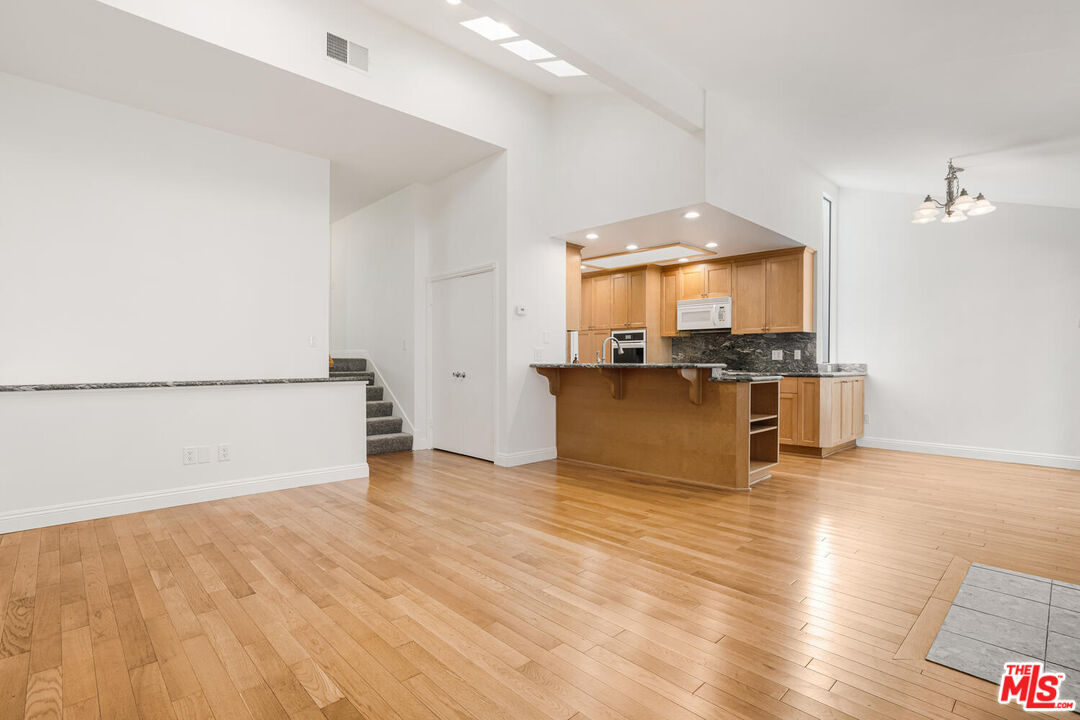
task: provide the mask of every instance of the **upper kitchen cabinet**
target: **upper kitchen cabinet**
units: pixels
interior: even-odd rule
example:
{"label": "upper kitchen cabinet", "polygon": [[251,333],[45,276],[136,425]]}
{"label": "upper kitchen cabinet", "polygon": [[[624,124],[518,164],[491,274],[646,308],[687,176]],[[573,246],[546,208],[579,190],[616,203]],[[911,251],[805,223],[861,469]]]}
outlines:
{"label": "upper kitchen cabinet", "polygon": [[581,256],[581,246],[570,243],[566,243],[566,326],[568,331],[581,330],[582,305]]}
{"label": "upper kitchen cabinet", "polygon": [[680,267],[678,296],[679,300],[730,296],[732,292],[732,268],[730,263],[720,263],[709,262]]}
{"label": "upper kitchen cabinet", "polygon": [[584,277],[581,284],[581,330],[601,330],[646,327],[647,313],[646,269],[640,269]]}
{"label": "upper kitchen cabinet", "polygon": [[583,286],[583,294],[587,292],[591,297],[591,316],[583,316],[582,329],[607,329],[612,327],[613,297],[612,275],[601,275],[587,278]]}
{"label": "upper kitchen cabinet", "polygon": [[680,281],[680,268],[672,268],[663,271],[661,279],[661,301],[662,305],[661,318],[661,334],[665,337],[672,337],[680,335],[677,329],[677,302],[679,297]]}
{"label": "upper kitchen cabinet", "polygon": [[813,332],[813,249],[803,249],[774,253],[734,263],[733,300],[733,334],[802,332]]}

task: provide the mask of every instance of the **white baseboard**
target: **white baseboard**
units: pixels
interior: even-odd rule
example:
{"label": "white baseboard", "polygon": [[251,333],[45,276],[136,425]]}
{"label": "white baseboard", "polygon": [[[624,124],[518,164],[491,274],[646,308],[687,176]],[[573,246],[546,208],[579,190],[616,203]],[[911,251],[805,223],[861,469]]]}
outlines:
{"label": "white baseboard", "polygon": [[949,444],[918,441],[899,440],[883,438],[865,437],[858,440],[857,444],[861,447],[865,447],[966,458],[1058,468],[1080,470],[1080,457],[1023,451],[1016,451]]}
{"label": "white baseboard", "polygon": [[66,523],[81,521],[272,491],[367,477],[370,469],[367,463],[326,468],[178,488],[14,511],[0,514],[0,534]]}
{"label": "white baseboard", "polygon": [[510,467],[549,460],[557,458],[557,449],[554,447],[536,450],[516,452],[517,453],[497,453],[495,460],[496,466]]}
{"label": "white baseboard", "polygon": [[367,350],[345,349],[338,350],[331,350],[329,354],[333,357],[343,359],[363,359],[367,358],[369,354]]}

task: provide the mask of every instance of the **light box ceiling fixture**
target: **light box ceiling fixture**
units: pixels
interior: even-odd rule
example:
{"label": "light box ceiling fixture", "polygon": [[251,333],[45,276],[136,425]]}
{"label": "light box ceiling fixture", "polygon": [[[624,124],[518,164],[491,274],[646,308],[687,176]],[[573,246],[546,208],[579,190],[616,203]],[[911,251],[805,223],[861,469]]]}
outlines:
{"label": "light box ceiling fixture", "polygon": [[527,39],[521,39],[501,44],[501,47],[528,61],[546,60],[555,57],[554,54],[537,44]]}
{"label": "light box ceiling fixture", "polygon": [[588,74],[565,60],[553,60],[546,62],[538,62],[537,66],[558,77],[575,77],[584,76]]}
{"label": "light box ceiling fixture", "polygon": [[997,209],[981,192],[973,199],[964,188],[960,188],[957,175],[965,169],[956,167],[950,158],[947,169],[945,203],[940,202],[928,194],[914,212],[912,224],[926,224],[934,221],[943,208],[945,215],[940,219],[944,223],[954,223],[966,221],[968,217],[988,214]]}
{"label": "light box ceiling fixture", "polygon": [[518,37],[518,34],[508,26],[493,19],[490,17],[485,16],[477,18],[459,23],[466,28],[473,31],[485,38],[492,41],[499,41]]}
{"label": "light box ceiling fixture", "polygon": [[690,259],[716,255],[696,247],[680,243],[675,244],[624,252],[584,259],[582,261],[583,266],[595,269],[607,270],[649,264],[661,264],[675,262],[684,262]]}

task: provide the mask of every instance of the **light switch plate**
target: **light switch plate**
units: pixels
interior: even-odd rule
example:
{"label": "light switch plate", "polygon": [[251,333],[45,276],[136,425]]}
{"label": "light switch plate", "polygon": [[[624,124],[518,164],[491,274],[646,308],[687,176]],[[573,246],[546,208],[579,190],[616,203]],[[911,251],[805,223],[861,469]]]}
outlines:
{"label": "light switch plate", "polygon": [[198,462],[200,464],[210,463],[210,446],[200,446],[197,448]]}
{"label": "light switch plate", "polygon": [[772,350],[772,360],[781,361],[783,360],[783,350]]}
{"label": "light switch plate", "polygon": [[182,463],[185,465],[197,464],[197,449],[194,447],[184,447],[182,450]]}
{"label": "light switch plate", "polygon": [[800,360],[801,358],[801,350],[797,349],[793,351],[794,359],[796,360]]}

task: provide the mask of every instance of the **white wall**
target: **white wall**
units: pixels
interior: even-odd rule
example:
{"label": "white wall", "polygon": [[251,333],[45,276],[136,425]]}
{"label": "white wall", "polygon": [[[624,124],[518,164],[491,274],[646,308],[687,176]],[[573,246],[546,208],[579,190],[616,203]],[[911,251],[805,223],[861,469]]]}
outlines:
{"label": "white wall", "polygon": [[556,96],[552,101],[551,228],[554,234],[561,234],[703,202],[705,198],[705,146],[703,133],[689,133],[617,93]]}
{"label": "white wall", "polygon": [[[0,496],[0,534],[16,530],[298,486],[367,476],[364,383],[309,384],[0,393],[0,472],[4,489]],[[182,465],[182,447],[211,445],[211,462],[204,464]],[[231,461],[217,462],[217,444],[230,444]]]}
{"label": "white wall", "polygon": [[838,187],[800,160],[798,151],[775,125],[747,111],[738,104],[710,91],[706,97],[706,199],[714,205],[813,248],[820,249],[822,245],[822,195],[836,196]]}
{"label": "white wall", "polygon": [[[329,169],[327,161],[10,76],[0,77],[0,385],[155,380],[181,380],[326,376],[328,347]],[[323,384],[0,393],[0,532],[299,485],[367,476],[364,384]],[[213,463],[183,466],[182,447],[212,445]],[[232,461],[216,463],[218,443],[231,444]]]}
{"label": "white wall", "polygon": [[837,342],[840,361],[869,363],[866,445],[1080,468],[1080,280],[1080,211],[1002,203],[996,213],[955,225],[912,225],[909,216],[921,197],[849,190],[842,192],[837,277]]}
{"label": "white wall", "polygon": [[0,281],[0,337],[6,338],[0,358],[0,384],[326,376],[329,165],[327,161],[0,73]]}

